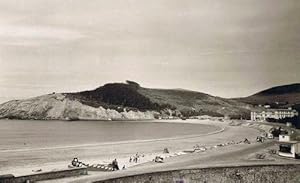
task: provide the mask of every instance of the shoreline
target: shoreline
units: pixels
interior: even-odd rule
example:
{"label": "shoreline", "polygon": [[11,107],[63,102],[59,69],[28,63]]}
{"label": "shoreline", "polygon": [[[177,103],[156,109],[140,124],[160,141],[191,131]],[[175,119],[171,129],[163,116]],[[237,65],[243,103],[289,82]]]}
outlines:
{"label": "shoreline", "polygon": [[[147,124],[151,123],[155,124],[158,123],[179,124],[183,125],[188,124],[193,124],[197,125],[198,124],[208,126],[215,128],[219,128],[218,129],[208,133],[196,134],[194,131],[194,134],[173,135],[168,137],[154,138],[137,139],[137,140],[133,139],[123,140],[103,141],[103,142],[77,144],[67,145],[58,146],[44,147],[22,148],[12,149],[6,148],[8,149],[0,149],[0,153],[3,152],[12,152],[33,151],[46,150],[57,149],[78,148],[82,148],[96,146],[118,145],[123,144],[152,142],[159,141],[166,141],[182,139],[193,138],[197,137],[210,135],[213,134],[220,133],[226,129],[222,128],[212,124],[210,124],[214,121],[206,120],[197,120],[193,119],[182,121],[184,120],[177,119],[173,119],[171,120],[148,120],[138,121],[134,120],[128,121],[127,120],[120,122],[122,121],[109,121],[112,123],[136,123],[143,124],[143,123]],[[53,121],[61,123],[67,123],[69,122],[58,120],[53,120]],[[12,120],[15,121],[37,121],[39,120]],[[74,123],[79,122],[86,122],[84,121],[74,121]],[[48,120],[40,120],[40,121],[45,122]],[[108,122],[106,121],[98,121],[101,122]]]}
{"label": "shoreline", "polygon": [[[114,122],[149,122],[147,121],[156,122],[167,122],[169,121],[171,123],[175,121],[182,121],[182,123],[186,123],[187,121],[196,120],[206,120],[217,121],[213,118],[220,118],[218,117],[213,117],[205,119],[200,119],[188,118],[184,120],[180,118],[166,119],[158,119],[154,118],[148,119],[150,118],[133,119],[127,118],[129,119],[119,119],[115,118],[103,119],[92,119],[88,118],[84,119],[84,118],[72,120],[68,119],[53,119],[49,118],[39,119],[30,118],[26,119],[14,118],[10,118],[2,117],[1,119],[0,117],[0,121],[3,120],[7,120],[28,121],[58,121],[69,122],[73,122],[94,121],[105,122],[109,121]],[[225,119],[224,121],[226,121]]]}
{"label": "shoreline", "polygon": [[221,128],[220,130],[212,132],[206,134],[194,135],[186,135],[170,137],[154,139],[136,140],[120,141],[108,142],[89,144],[76,145],[64,146],[60,146],[45,148],[36,148],[20,149],[16,149],[0,150],[0,153],[12,152],[16,152],[35,151],[46,150],[61,149],[80,148],[90,147],[97,146],[117,145],[126,144],[133,144],[149,142],[169,141],[176,140],[184,139],[201,137],[204,136],[211,135],[223,132],[225,129],[226,128]]}
{"label": "shoreline", "polygon": [[[91,144],[83,146],[60,147],[56,149],[51,148],[39,149],[35,149],[41,153],[46,153],[66,151],[67,152],[81,151],[76,153],[80,161],[91,164],[96,163],[110,163],[114,158],[118,159],[121,168],[125,165],[127,168],[151,162],[155,156],[172,157],[182,155],[184,150],[191,149],[194,145],[199,144],[211,148],[221,143],[226,143],[226,137],[223,141],[219,139],[218,134],[229,136],[228,142],[236,136],[229,131],[235,131],[239,132],[236,127],[230,127],[228,122],[224,122],[205,120],[162,120],[154,122],[182,123],[205,124],[211,125],[219,127],[219,130],[206,134],[182,136],[169,138],[130,141],[113,143]],[[16,175],[32,174],[34,169],[42,169],[43,171],[50,171],[54,169],[65,169],[72,159],[67,160],[69,161],[39,162],[34,165],[10,168],[6,171],[0,171],[2,173],[12,173]],[[140,159],[140,161],[136,164],[128,162],[129,157],[134,155],[137,152],[146,156]],[[163,147],[168,147],[171,152],[168,154],[163,154]],[[23,153],[36,153],[33,149],[29,149],[25,151],[20,150]],[[252,133],[256,135],[260,132],[256,130],[248,130]],[[250,129],[247,127],[238,127],[249,133],[245,128]],[[105,150],[103,155],[99,155],[99,150],[101,151]],[[15,153],[17,152],[7,151],[7,153]],[[105,156],[105,152],[107,152]]]}

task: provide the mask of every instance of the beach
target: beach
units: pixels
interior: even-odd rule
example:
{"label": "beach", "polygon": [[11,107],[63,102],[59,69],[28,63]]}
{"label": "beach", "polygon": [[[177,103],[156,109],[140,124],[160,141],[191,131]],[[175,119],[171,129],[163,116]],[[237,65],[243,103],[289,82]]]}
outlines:
{"label": "beach", "polygon": [[[43,172],[68,168],[73,158],[77,157],[80,161],[91,164],[107,164],[116,158],[121,169],[125,165],[126,169],[131,167],[135,167],[148,162],[152,161],[155,156],[172,157],[178,156],[184,153],[185,150],[192,150],[195,145],[204,146],[213,149],[219,144],[225,144],[231,142],[237,143],[247,138],[251,141],[254,141],[256,136],[260,133],[257,129],[250,128],[242,126],[231,126],[226,122],[207,120],[168,120],[166,121],[156,121],[160,123],[167,123],[173,125],[185,123],[186,124],[196,124],[203,127],[208,124],[209,126],[208,130],[190,135],[177,135],[170,137],[136,140],[132,140],[108,142],[74,145],[70,145],[47,147],[22,148],[10,150],[4,150],[0,151],[1,163],[0,174],[6,174],[10,173],[17,176],[35,173],[35,171],[40,170]],[[134,156],[137,152],[140,156],[138,162],[136,163],[129,162],[129,158]],[[164,148],[168,148],[169,152],[167,155],[163,153]]]}

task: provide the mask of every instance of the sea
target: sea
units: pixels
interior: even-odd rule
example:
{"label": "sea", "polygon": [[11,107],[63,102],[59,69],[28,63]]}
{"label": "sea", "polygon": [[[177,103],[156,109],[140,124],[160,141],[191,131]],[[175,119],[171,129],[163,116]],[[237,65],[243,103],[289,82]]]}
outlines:
{"label": "sea", "polygon": [[172,123],[149,121],[79,121],[63,121],[23,120],[0,120],[0,151],[15,150],[33,148],[44,148],[66,146],[74,146],[82,144],[94,144],[108,142],[114,142],[138,140],[158,139],[190,135],[197,135],[216,130],[216,126],[181,123]]}

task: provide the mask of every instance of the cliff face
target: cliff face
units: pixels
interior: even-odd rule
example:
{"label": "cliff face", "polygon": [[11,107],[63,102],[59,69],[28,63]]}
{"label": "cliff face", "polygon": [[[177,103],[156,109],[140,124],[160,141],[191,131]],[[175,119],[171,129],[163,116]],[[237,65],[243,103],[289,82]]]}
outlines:
{"label": "cliff face", "polygon": [[83,119],[90,120],[124,120],[128,119],[132,120],[139,119],[154,119],[155,112],[149,111],[142,112],[138,111],[128,111],[119,112],[115,110],[111,109],[105,109],[102,107],[93,107],[83,104],[78,101],[69,99],[63,94],[51,94],[24,100],[18,100],[10,101],[0,105],[0,118],[23,119],[43,119],[72,120]]}

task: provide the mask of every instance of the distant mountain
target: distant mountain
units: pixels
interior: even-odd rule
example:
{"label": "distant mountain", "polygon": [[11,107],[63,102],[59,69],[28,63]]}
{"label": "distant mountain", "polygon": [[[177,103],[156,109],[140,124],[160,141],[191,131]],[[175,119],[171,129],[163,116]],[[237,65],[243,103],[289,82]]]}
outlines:
{"label": "distant mountain", "polygon": [[7,118],[30,119],[91,119],[95,120],[116,119],[151,119],[170,116],[179,117],[183,116],[186,117],[198,115],[223,116],[229,116],[237,118],[243,117],[249,118],[251,106],[242,102],[234,100],[216,97],[203,93],[185,90],[169,89],[153,89],[141,87],[138,83],[131,81],[124,83],[109,83],[94,90],[72,93],[51,94],[24,100],[20,100],[10,101],[0,105],[0,118]]}
{"label": "distant mountain", "polygon": [[296,84],[285,85],[279,86],[264,90],[248,97],[235,99],[237,100],[237,101],[256,105],[260,104],[265,105],[263,104],[268,104],[279,107],[293,107],[297,108],[300,104],[300,84],[296,82]]}

